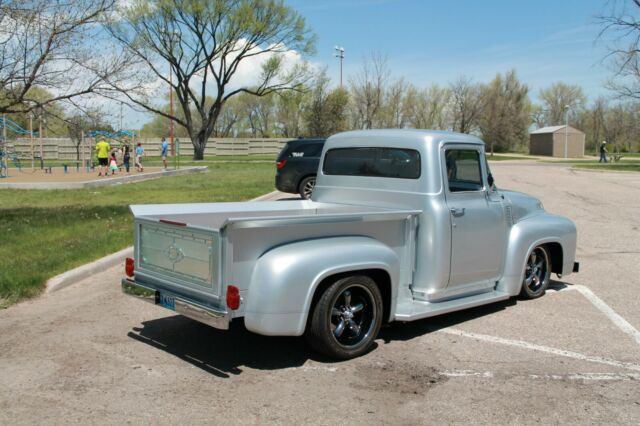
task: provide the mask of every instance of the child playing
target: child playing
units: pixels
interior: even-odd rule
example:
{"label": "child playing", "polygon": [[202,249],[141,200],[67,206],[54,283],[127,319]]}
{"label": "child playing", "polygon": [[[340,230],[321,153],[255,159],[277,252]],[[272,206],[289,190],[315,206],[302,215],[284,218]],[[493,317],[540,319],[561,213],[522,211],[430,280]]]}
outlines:
{"label": "child playing", "polygon": [[112,175],[116,174],[114,173],[119,170],[117,163],[117,159],[114,151],[111,155],[109,168],[111,172]]}

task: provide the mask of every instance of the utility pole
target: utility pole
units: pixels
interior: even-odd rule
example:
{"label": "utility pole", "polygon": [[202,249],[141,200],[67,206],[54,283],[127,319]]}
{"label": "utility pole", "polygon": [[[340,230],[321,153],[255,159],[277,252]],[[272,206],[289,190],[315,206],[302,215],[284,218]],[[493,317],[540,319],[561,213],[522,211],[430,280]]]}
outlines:
{"label": "utility pole", "polygon": [[[169,122],[170,130],[170,136],[169,134],[170,142],[170,151],[172,156],[176,155],[175,154],[174,141],[174,124],[172,117]],[[169,78],[170,84],[170,106],[169,116],[173,117],[174,112],[173,111],[173,94],[172,73],[172,69],[170,64],[170,80]]]}
{"label": "utility pole", "polygon": [[30,135],[31,155],[31,168],[33,171],[35,167],[34,158],[34,151],[33,130],[33,113],[29,111],[29,131]]}
{"label": "utility pole", "polygon": [[565,139],[564,154],[564,158],[566,159],[568,155],[568,115],[570,107],[570,105],[565,105]]}
{"label": "utility pole", "polygon": [[333,55],[338,58],[339,58],[340,62],[340,87],[342,87],[343,83],[343,65],[344,55],[345,49],[342,47],[335,46],[334,49],[337,53]]}
{"label": "utility pole", "polygon": [[40,151],[40,155],[41,167],[42,169],[43,161],[43,128],[42,124],[43,124],[44,111],[40,108],[39,123],[39,133]]}

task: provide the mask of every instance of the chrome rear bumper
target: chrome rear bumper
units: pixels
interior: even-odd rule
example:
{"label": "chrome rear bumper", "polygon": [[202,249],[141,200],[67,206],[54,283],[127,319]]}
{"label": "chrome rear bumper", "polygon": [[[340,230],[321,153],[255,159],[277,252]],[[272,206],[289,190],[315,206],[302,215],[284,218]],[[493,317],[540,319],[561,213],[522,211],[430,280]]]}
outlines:
{"label": "chrome rear bumper", "polygon": [[[188,301],[177,296],[171,296],[175,298],[175,312],[218,329],[228,330],[231,318],[228,312],[207,307],[194,302]],[[123,293],[138,299],[154,304],[158,304],[159,296],[159,291],[127,279],[122,279],[121,285]]]}

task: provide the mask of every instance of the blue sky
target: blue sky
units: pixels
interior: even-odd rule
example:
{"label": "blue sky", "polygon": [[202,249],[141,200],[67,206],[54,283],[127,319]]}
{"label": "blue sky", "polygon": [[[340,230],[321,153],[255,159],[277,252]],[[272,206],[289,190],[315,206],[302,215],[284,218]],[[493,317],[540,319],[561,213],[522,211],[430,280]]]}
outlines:
{"label": "blue sky", "polygon": [[[603,84],[612,73],[602,61],[606,54],[606,41],[596,41],[601,28],[596,17],[606,12],[610,0],[363,0],[284,0],[306,18],[308,25],[318,37],[316,54],[308,59],[320,66],[327,66],[334,85],[339,83],[339,61],[334,56],[334,45],[345,47],[344,77],[345,82],[361,68],[364,58],[375,51],[387,56],[394,80],[402,77],[419,87],[426,87],[433,83],[446,85],[460,76],[470,77],[476,82],[488,82],[499,72],[503,73],[515,67],[520,79],[529,86],[531,99],[536,102],[539,90],[557,81],[580,85],[590,101],[600,95],[609,95]],[[151,119],[152,115],[128,111],[125,115],[125,127],[138,128]]]}
{"label": "blue sky", "polygon": [[387,55],[393,77],[402,77],[422,87],[435,83],[444,85],[464,74],[479,82],[490,81],[496,73],[515,68],[521,80],[529,85],[534,101],[540,89],[558,81],[581,85],[590,99],[607,93],[602,85],[611,73],[601,61],[606,54],[606,42],[596,42],[600,27],[596,17],[606,11],[607,1],[603,0],[362,0],[287,0],[286,2],[303,15],[318,37],[317,53],[311,60],[328,65],[329,73],[335,83],[339,78],[338,60],[332,56],[335,44],[345,48],[345,76],[353,75],[361,67],[364,57],[375,51]]}

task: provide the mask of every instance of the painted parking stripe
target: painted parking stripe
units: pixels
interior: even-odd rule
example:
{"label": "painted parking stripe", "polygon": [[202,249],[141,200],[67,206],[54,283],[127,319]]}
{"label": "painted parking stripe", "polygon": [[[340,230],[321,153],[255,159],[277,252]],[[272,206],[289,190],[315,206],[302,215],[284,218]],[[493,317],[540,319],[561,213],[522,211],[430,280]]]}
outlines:
{"label": "painted parking stripe", "polygon": [[586,355],[574,352],[555,348],[531,343],[523,341],[504,338],[476,333],[468,332],[462,330],[451,328],[443,328],[436,331],[442,333],[465,337],[487,342],[511,346],[565,357],[622,368],[635,371],[640,371],[640,365],[632,363],[619,361],[602,357]]}
{"label": "painted parking stripe", "polygon": [[640,332],[621,316],[616,312],[600,298],[596,295],[587,287],[583,285],[572,285],[571,287],[567,287],[560,289],[549,289],[553,293],[558,293],[566,291],[573,290],[580,292],[583,296],[614,323],[619,329],[633,338],[637,344],[640,344]]}
{"label": "painted parking stripe", "polygon": [[559,380],[582,381],[593,381],[597,382],[604,381],[635,381],[640,380],[640,373],[583,373],[561,374],[530,374],[526,375],[518,374],[512,374],[500,372],[464,370],[446,370],[438,372],[439,375],[451,378],[474,378],[483,379],[506,378],[510,379],[515,378],[519,378],[539,380]]}

